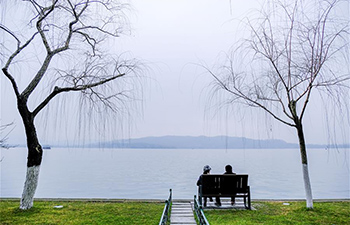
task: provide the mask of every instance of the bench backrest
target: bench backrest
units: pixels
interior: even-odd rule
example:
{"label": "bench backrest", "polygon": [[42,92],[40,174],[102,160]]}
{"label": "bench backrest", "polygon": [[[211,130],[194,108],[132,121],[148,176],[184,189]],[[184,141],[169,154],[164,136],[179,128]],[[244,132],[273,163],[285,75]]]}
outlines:
{"label": "bench backrest", "polygon": [[209,174],[207,175],[202,175],[202,194],[207,196],[219,194],[224,195],[229,195],[235,193],[243,193],[247,192],[248,188],[248,175],[237,175],[239,174],[233,175],[229,174],[219,175]]}

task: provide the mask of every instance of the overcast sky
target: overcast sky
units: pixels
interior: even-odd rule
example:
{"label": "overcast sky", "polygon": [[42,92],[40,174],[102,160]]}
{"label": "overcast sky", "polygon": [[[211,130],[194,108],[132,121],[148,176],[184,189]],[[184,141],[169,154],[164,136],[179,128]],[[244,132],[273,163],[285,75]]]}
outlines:
{"label": "overcast sky", "polygon": [[[198,64],[211,66],[218,61],[223,53],[228,52],[230,48],[243,32],[242,25],[239,21],[247,15],[252,15],[252,10],[259,9],[264,1],[248,0],[241,1],[235,0],[216,1],[212,0],[132,0],[133,9],[129,17],[131,24],[131,35],[117,41],[116,50],[131,52],[133,56],[145,61],[148,67],[147,76],[151,78],[145,86],[144,101],[140,109],[142,113],[135,114],[130,126],[124,130],[122,135],[115,135],[116,138],[133,138],[149,136],[178,135],[207,136],[226,135],[262,139],[273,138],[298,143],[295,129],[290,128],[276,122],[257,109],[244,109],[229,111],[224,108],[208,110],[208,87],[212,78]],[[339,120],[335,126],[327,127],[325,108],[319,101],[311,101],[310,107],[305,119],[305,130],[307,143],[327,143],[335,138],[340,143],[349,142],[349,119]],[[23,127],[15,108],[14,97],[8,81],[1,77],[1,125],[14,121],[16,126],[10,135],[9,143],[25,143]],[[71,139],[79,129],[75,127],[63,128],[57,125],[55,133],[49,128],[38,124],[39,137],[46,143],[58,142],[57,137]]]}

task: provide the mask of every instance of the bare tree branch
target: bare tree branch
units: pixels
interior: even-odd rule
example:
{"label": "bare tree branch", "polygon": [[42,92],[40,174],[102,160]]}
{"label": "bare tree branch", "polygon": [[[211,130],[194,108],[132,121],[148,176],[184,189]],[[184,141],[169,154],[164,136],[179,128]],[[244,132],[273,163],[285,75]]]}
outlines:
{"label": "bare tree branch", "polygon": [[[4,135],[3,136],[3,132],[7,129],[9,129],[12,125],[13,127],[14,122],[6,124],[0,126],[0,148],[7,148],[11,147],[7,144],[6,143],[8,139],[9,134],[11,133],[14,128],[14,127],[10,130]],[[1,162],[2,158],[0,161]]]}
{"label": "bare tree branch", "polygon": [[266,112],[272,116],[277,120],[289,126],[295,127],[293,126],[296,126],[291,123],[287,122],[279,117],[270,110],[265,106],[258,101],[263,99],[254,100],[249,96],[245,94],[239,89],[234,86],[233,88],[229,88],[224,82],[211,71],[207,69],[208,72],[215,78],[218,83],[220,87],[229,93],[237,97],[237,99],[243,99],[248,105],[253,106],[259,107],[266,111]]}
{"label": "bare tree branch", "polygon": [[82,91],[87,89],[91,89],[98,86],[102,85],[118,78],[119,78],[126,75],[123,73],[124,74],[119,74],[114,76],[110,78],[101,80],[101,81],[83,85],[79,85],[70,87],[58,87],[56,86],[51,94],[41,103],[38,106],[33,112],[34,117],[36,115],[57,95],[64,92],[77,91]]}
{"label": "bare tree branch", "polygon": [[10,81],[11,83],[16,96],[19,97],[20,95],[20,93],[19,93],[17,84],[15,80],[8,72],[6,68],[3,68],[2,70],[5,75]]}
{"label": "bare tree branch", "polygon": [[4,30],[6,32],[12,36],[12,37],[16,39],[17,43],[17,48],[15,52],[10,56],[5,65],[3,68],[7,70],[10,65],[15,57],[33,41],[35,37],[38,33],[39,32],[34,33],[26,42],[25,44],[21,46],[21,42],[16,36],[16,35],[11,32],[11,31],[1,24],[0,25],[0,29]]}

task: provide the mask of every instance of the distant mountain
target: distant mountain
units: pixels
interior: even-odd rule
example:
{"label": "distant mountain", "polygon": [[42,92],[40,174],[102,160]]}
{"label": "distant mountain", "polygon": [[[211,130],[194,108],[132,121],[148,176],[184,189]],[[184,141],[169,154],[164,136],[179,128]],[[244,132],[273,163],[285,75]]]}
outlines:
{"label": "distant mountain", "polygon": [[[241,137],[215,136],[216,137],[198,136],[163,136],[159,137],[148,137],[132,139],[126,139],[89,145],[89,147],[119,148],[150,148],[177,149],[238,149],[247,148],[245,149],[254,148],[252,149],[261,148],[271,148],[269,149],[278,148],[298,148],[298,144],[288,143],[282,140],[274,139],[262,140],[258,140]],[[313,146],[316,147],[323,147],[321,146]]]}
{"label": "distant mountain", "polygon": [[[64,147],[107,148],[128,148],[161,149],[278,149],[299,148],[299,145],[295,143],[290,143],[277,139],[272,139],[260,140],[241,137],[217,136],[212,137],[204,136],[162,136],[158,137],[149,137],[117,140],[106,142],[87,144],[44,144],[42,145],[44,149],[49,149],[52,147]],[[343,148],[350,149],[350,143],[346,144],[333,144],[329,145],[323,144],[307,144],[307,148],[329,149],[334,148]],[[11,146],[12,147],[26,147],[25,143]]]}

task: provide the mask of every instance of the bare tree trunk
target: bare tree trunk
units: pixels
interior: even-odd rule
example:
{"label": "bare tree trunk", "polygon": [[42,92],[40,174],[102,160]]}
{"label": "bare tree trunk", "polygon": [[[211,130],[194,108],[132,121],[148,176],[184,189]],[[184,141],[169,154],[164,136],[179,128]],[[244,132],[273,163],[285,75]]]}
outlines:
{"label": "bare tree trunk", "polygon": [[299,120],[298,123],[296,127],[298,134],[300,151],[301,155],[302,164],[302,168],[304,183],[305,190],[306,196],[306,207],[310,209],[314,208],[313,207],[313,201],[311,185],[310,179],[309,175],[308,164],[306,149],[305,141],[304,136],[302,124]]}
{"label": "bare tree trunk", "polygon": [[34,199],[34,195],[38,184],[39,173],[40,169],[40,165],[38,166],[27,167],[27,171],[26,178],[23,191],[21,200],[20,205],[20,209],[22,209],[24,210],[32,208]]}
{"label": "bare tree trunk", "polygon": [[30,209],[33,205],[34,196],[38,183],[39,174],[43,151],[41,146],[39,143],[34,123],[34,117],[32,113],[28,109],[26,103],[28,102],[21,96],[17,100],[18,108],[24,124],[26,133],[27,141],[28,154],[27,163],[27,171],[26,178],[23,191],[20,205],[20,209]]}

